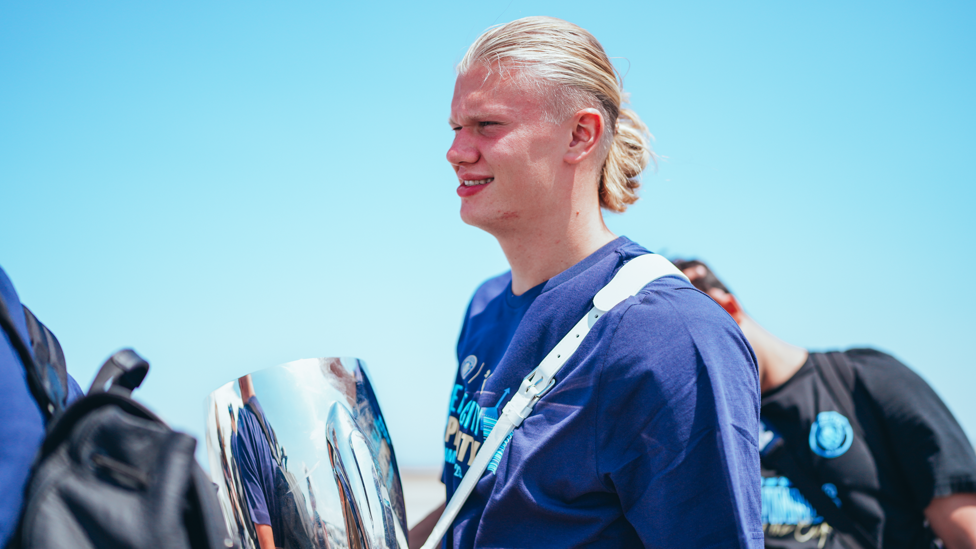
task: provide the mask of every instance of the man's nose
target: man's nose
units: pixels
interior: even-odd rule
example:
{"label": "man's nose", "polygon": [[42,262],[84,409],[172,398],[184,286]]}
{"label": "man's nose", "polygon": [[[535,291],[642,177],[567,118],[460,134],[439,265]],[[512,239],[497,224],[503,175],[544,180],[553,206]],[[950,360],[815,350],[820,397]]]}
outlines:
{"label": "man's nose", "polygon": [[446,155],[448,162],[455,166],[462,164],[473,164],[477,162],[479,158],[479,154],[477,149],[466,134],[465,129],[461,129],[456,134],[453,142]]}

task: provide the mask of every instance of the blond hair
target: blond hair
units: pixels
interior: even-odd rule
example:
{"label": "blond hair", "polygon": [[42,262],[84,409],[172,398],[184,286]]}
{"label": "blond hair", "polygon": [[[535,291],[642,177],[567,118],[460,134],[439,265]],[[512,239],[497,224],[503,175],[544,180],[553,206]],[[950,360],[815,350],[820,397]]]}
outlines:
{"label": "blond hair", "polygon": [[522,84],[544,93],[550,98],[547,116],[552,122],[560,122],[581,108],[596,107],[603,116],[605,128],[600,145],[606,153],[599,184],[600,205],[607,210],[621,212],[638,199],[637,190],[640,185],[640,174],[654,157],[647,128],[633,111],[621,107],[627,96],[623,91],[620,77],[600,44],[589,32],[569,22],[551,17],[527,17],[488,29],[470,47],[456,69],[459,74],[465,74],[476,62],[491,70],[506,71],[512,68]]}

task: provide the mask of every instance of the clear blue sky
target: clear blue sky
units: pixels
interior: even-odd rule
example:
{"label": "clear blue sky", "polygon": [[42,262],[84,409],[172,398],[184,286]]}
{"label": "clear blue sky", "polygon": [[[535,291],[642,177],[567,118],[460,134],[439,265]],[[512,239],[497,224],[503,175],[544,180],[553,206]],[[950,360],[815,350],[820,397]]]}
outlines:
{"label": "clear blue sky", "polygon": [[976,179],[972,167],[976,145],[976,5],[972,2],[558,2],[502,0],[457,3],[3,2],[0,8],[0,260],[25,302],[58,334],[73,374],[87,387],[98,365],[116,349],[131,345],[153,363],[140,398],[177,428],[203,434],[203,399],[211,390],[246,372],[304,357],[357,355],[368,363],[402,466],[439,465],[448,394],[456,365],[453,348],[466,302],[477,283],[508,268],[493,238],[460,223],[453,171],[443,158],[452,136],[446,122],[457,60],[485,27],[528,15],[554,15],[593,31],[624,73],[634,108],[652,129],[661,162],[646,174],[642,201],[625,214],[608,216],[610,228],[661,253],[707,259],[758,321],[790,342],[817,349],[869,345],[894,353],[930,381],[976,439],[976,370],[973,359]]}

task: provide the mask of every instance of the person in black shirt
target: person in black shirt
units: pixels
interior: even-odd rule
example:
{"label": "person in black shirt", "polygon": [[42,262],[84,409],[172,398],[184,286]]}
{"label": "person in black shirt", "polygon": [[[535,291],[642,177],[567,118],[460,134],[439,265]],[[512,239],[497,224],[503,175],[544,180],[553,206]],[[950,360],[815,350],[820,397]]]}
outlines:
{"label": "person in black shirt", "polygon": [[955,418],[928,384],[895,358],[872,349],[854,349],[839,353],[813,353],[775,337],[745,313],[735,297],[703,262],[675,261],[696,287],[719,303],[739,325],[754,350],[759,367],[763,426],[760,443],[763,458],[762,514],[767,548],[922,548],[936,546],[936,537],[949,549],[976,547],[976,453]]}

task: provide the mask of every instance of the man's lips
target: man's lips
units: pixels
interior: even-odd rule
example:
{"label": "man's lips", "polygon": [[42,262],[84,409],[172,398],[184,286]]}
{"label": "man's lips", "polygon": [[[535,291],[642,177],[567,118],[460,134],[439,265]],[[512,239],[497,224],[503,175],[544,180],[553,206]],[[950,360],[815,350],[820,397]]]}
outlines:
{"label": "man's lips", "polygon": [[457,190],[457,194],[462,198],[474,195],[482,190],[495,180],[492,176],[488,178],[478,179],[464,179],[460,180],[460,184]]}

